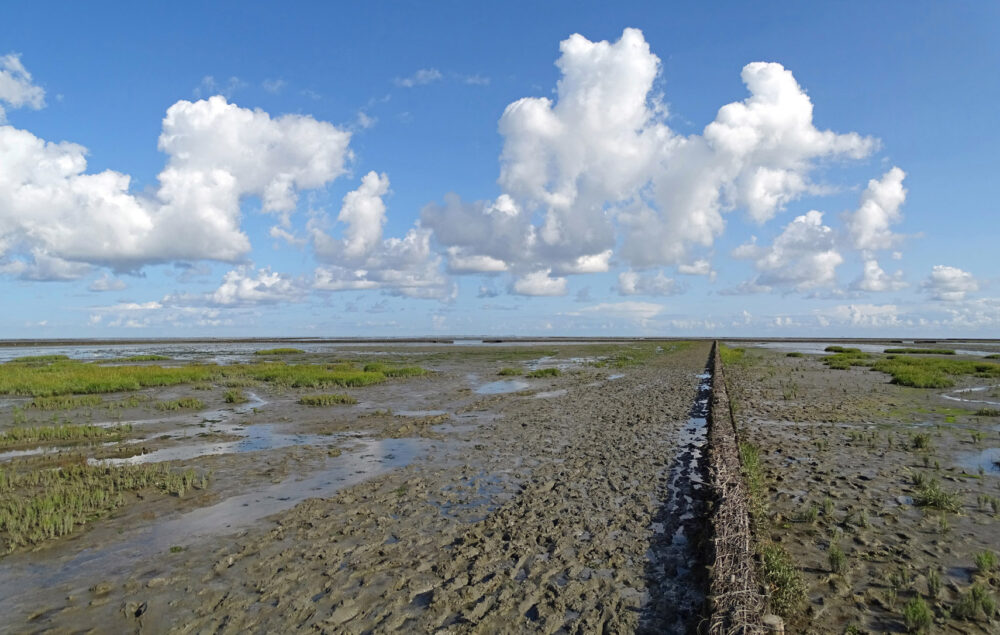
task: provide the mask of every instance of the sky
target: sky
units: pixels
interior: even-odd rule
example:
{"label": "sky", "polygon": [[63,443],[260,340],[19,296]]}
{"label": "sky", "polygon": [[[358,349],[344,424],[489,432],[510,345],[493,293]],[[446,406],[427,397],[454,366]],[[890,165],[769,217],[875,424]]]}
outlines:
{"label": "sky", "polygon": [[1000,337],[1000,221],[996,174],[1000,141],[1000,4],[982,2],[680,3],[512,2],[234,3],[34,3],[5,7],[0,36],[0,338],[464,335]]}

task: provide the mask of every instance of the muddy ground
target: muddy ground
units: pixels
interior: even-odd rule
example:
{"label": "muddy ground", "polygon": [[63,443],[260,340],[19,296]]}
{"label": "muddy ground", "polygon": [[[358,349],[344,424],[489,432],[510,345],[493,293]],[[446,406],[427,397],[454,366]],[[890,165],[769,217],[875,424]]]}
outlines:
{"label": "muddy ground", "polygon": [[[133,432],[122,444],[61,448],[96,460],[157,461],[210,473],[209,488],[179,498],[150,493],[68,537],[0,558],[0,604],[4,631],[109,632],[215,632],[311,630],[356,633],[392,631],[690,632],[702,603],[696,536],[687,525],[698,512],[700,420],[690,418],[711,344],[554,344],[541,347],[468,347],[424,345],[337,350],[297,360],[376,359],[422,365],[434,373],[346,391],[358,404],[308,408],[296,402],[307,390],[277,390],[263,384],[241,386],[250,401],[238,406],[221,400],[226,386],[184,386],[140,392],[145,402],[113,412],[99,408],[53,413],[27,412],[28,421],[132,422]],[[562,376],[535,379],[497,376],[503,367],[560,367]],[[200,412],[157,412],[150,403],[192,396],[207,404]],[[643,362],[619,368],[594,364],[638,347],[652,353]],[[9,425],[14,408],[26,400],[4,399],[0,405],[0,425]],[[43,464],[53,458],[45,452],[1,460]]]}
{"label": "muddy ground", "polygon": [[[1000,521],[988,498],[1000,496],[1000,418],[974,415],[980,407],[1000,407],[1000,389],[984,380],[965,377],[952,389],[918,389],[889,384],[890,377],[864,368],[830,370],[821,363],[822,356],[787,357],[783,351],[747,347],[744,361],[725,366],[743,440],[761,447],[770,524],[765,537],[784,547],[798,567],[806,587],[807,602],[787,622],[792,633],[867,633],[904,632],[903,607],[916,596],[926,599],[935,615],[931,633],[1000,633],[1000,621],[987,621],[982,613],[974,620],[956,620],[956,605],[975,582],[997,599],[997,572],[980,574],[974,557],[985,550],[1000,552]],[[936,479],[947,493],[954,494],[961,508],[956,514],[916,506],[918,478]],[[831,544],[840,548],[847,557],[843,573],[833,573],[829,557]],[[915,434],[930,434],[930,450],[915,449]],[[935,597],[927,585],[934,572],[941,577],[941,590]]]}

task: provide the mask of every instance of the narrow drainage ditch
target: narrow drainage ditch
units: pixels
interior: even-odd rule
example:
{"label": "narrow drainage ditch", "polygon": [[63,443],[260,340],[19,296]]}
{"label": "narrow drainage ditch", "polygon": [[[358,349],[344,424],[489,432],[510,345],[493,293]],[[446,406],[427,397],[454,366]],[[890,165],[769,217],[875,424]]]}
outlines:
{"label": "narrow drainage ditch", "polygon": [[707,516],[709,499],[707,446],[708,440],[708,419],[712,393],[711,361],[703,373],[698,375],[699,383],[697,393],[686,423],[679,433],[675,454],[669,472],[667,498],[654,518],[646,573],[649,601],[641,618],[640,633],[696,633],[706,597],[707,582],[703,542],[707,535]]}

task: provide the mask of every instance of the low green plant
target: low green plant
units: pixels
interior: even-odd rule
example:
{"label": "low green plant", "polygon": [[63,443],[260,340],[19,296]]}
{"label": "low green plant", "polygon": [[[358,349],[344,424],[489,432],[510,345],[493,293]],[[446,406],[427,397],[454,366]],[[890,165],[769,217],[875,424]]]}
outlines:
{"label": "low green plant", "polygon": [[907,602],[903,610],[903,616],[907,631],[911,633],[926,633],[933,623],[933,615],[927,603],[920,597],[916,596]]}
{"label": "low green plant", "polygon": [[761,552],[761,566],[764,579],[768,588],[772,611],[782,616],[788,617],[800,611],[806,600],[806,589],[800,573],[794,564],[790,555],[781,547],[772,543],[764,546]]}
{"label": "low green plant", "polygon": [[836,543],[831,543],[828,552],[828,561],[831,573],[842,574],[846,569],[846,557],[844,553]]}
{"label": "low green plant", "polygon": [[498,373],[498,375],[503,376],[519,376],[523,374],[523,370],[518,368],[510,367],[503,367]]}
{"label": "low green plant", "polygon": [[913,449],[922,450],[929,450],[931,447],[931,437],[930,433],[916,433],[911,435],[911,445]]}
{"label": "low green plant", "polygon": [[786,353],[786,357],[795,358],[800,358],[804,357],[804,353],[796,351]]}
{"label": "low green plant", "polygon": [[978,572],[985,575],[990,575],[997,569],[998,563],[997,555],[992,551],[986,550],[975,555],[975,563]]}
{"label": "low green plant", "polygon": [[303,354],[305,351],[295,348],[274,348],[270,349],[264,349],[255,351],[254,355],[265,356],[285,355],[298,354]]}
{"label": "low green plant", "polygon": [[118,426],[102,426],[66,424],[65,425],[18,427],[9,428],[0,434],[0,448],[5,448],[28,444],[58,441],[108,440],[119,439],[133,429],[130,423]]}
{"label": "low green plant", "polygon": [[745,353],[745,348],[732,348],[720,344],[718,349],[721,360],[724,365],[729,365],[738,364],[744,361]]}
{"label": "low green plant", "polygon": [[562,374],[561,370],[557,368],[545,368],[543,369],[538,369],[527,373],[526,377],[531,378],[558,377]]}
{"label": "low green plant", "polygon": [[959,619],[968,620],[975,620],[981,616],[988,620],[992,620],[996,614],[996,603],[987,588],[979,584],[973,584],[968,591],[962,594],[952,610],[952,614]]}
{"label": "low green plant", "polygon": [[927,581],[928,595],[932,600],[937,599],[940,594],[941,588],[941,579],[940,574],[937,568],[929,567],[927,575]]}
{"label": "low green plant", "polygon": [[172,411],[184,409],[202,409],[206,406],[201,400],[189,397],[168,401],[160,401],[155,403],[154,407],[159,410],[166,411]]}
{"label": "low green plant", "polygon": [[307,395],[303,396],[299,399],[299,403],[303,405],[314,406],[326,406],[340,404],[352,405],[357,403],[357,399],[348,395],[340,394],[319,394],[315,395]]}
{"label": "low green plant", "polygon": [[959,495],[955,493],[943,490],[936,479],[930,479],[918,488],[917,496],[913,498],[916,505],[922,507],[926,507],[948,512],[958,512],[961,507],[961,503]]}
{"label": "low green plant", "polygon": [[428,371],[424,368],[412,366],[394,366],[382,363],[369,363],[364,366],[364,372],[369,373],[377,373],[387,377],[391,377],[395,378],[402,377],[410,377],[427,375]]}
{"label": "low green plant", "polygon": [[248,401],[248,399],[243,391],[235,389],[230,389],[225,392],[223,397],[225,402],[233,404],[244,403]]}
{"label": "low green plant", "polygon": [[987,407],[985,407],[977,410],[975,413],[976,416],[991,417],[1000,417],[1000,409]]}

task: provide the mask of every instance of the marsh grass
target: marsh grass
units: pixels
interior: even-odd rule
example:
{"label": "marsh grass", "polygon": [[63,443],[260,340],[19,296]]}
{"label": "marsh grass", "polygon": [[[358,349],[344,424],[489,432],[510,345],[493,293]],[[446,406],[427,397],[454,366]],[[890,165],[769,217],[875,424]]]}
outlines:
{"label": "marsh grass", "polygon": [[72,396],[64,395],[44,397],[35,397],[28,405],[29,408],[41,410],[70,410],[87,407],[93,407],[101,405],[103,401],[102,397],[95,395]]}
{"label": "marsh grass", "polygon": [[921,597],[917,596],[909,600],[904,607],[903,612],[904,621],[907,631],[911,633],[926,633],[933,624],[933,614],[930,608]]}
{"label": "marsh grass", "polygon": [[719,346],[719,354],[724,365],[728,365],[741,363],[744,359],[745,355],[745,348],[731,348],[721,344]]}
{"label": "marsh grass", "polygon": [[975,560],[976,568],[979,573],[989,576],[998,568],[998,559],[996,554],[990,550],[986,550],[975,555]]}
{"label": "marsh grass", "polygon": [[519,368],[509,367],[503,367],[498,373],[498,375],[503,376],[519,376],[523,374],[523,370]]}
{"label": "marsh grass", "polygon": [[357,403],[357,399],[348,395],[338,394],[319,394],[315,395],[309,395],[303,396],[299,399],[299,403],[303,405],[314,406],[325,406],[341,404],[352,405]]}
{"label": "marsh grass", "polygon": [[846,569],[846,556],[844,553],[836,543],[831,543],[828,550],[828,562],[831,572],[837,574],[843,574]]}
{"label": "marsh grass", "polygon": [[225,392],[223,398],[226,403],[235,404],[244,403],[248,401],[248,399],[242,390],[230,389]]}
{"label": "marsh grass", "polygon": [[844,370],[856,366],[868,367],[875,371],[888,374],[892,377],[891,382],[895,384],[919,388],[947,388],[955,385],[952,377],[968,375],[983,378],[1000,378],[1000,364],[984,361],[949,359],[930,357],[903,357],[892,355],[880,358],[875,358],[856,349],[832,346],[825,349],[836,354],[827,357],[824,361],[831,368]]}
{"label": "marsh grass", "polygon": [[289,355],[294,354],[302,354],[306,351],[296,348],[275,348],[271,349],[264,349],[255,351],[254,355],[265,356]]}
{"label": "marsh grass", "polygon": [[978,584],[973,584],[968,591],[962,594],[959,600],[952,609],[952,614],[960,619],[967,620],[975,620],[981,616],[990,622],[995,617],[997,610],[995,601],[988,588]]}
{"label": "marsh grass", "polygon": [[325,364],[289,364],[282,362],[265,362],[224,366],[199,364],[177,367],[147,366],[105,366],[64,359],[33,363],[8,362],[0,365],[0,394],[21,395],[43,397],[74,394],[81,395],[134,391],[149,387],[160,387],[187,383],[204,384],[217,380],[228,386],[252,385],[256,381],[292,388],[321,388],[326,386],[359,387],[380,383],[392,378],[420,376],[429,372],[423,368],[412,366],[395,366],[382,363],[370,364],[361,369],[345,363]]}
{"label": "marsh grass", "polygon": [[156,354],[143,354],[139,355],[135,355],[113,360],[116,362],[137,362],[160,361],[164,361],[173,359],[167,356]]}
{"label": "marsh grass", "polygon": [[177,473],[159,465],[119,466],[94,466],[80,463],[63,466],[59,469],[18,472],[0,469],[0,543],[4,543],[8,552],[20,546],[32,545],[68,534],[83,525],[107,514],[126,503],[125,494],[146,489],[155,489],[178,496],[195,487],[203,488],[207,486],[206,477],[199,477],[192,469]]}
{"label": "marsh grass", "polygon": [[804,353],[795,351],[796,352],[790,352],[786,354],[786,357],[793,358],[800,358],[804,357]]}
{"label": "marsh grass", "polygon": [[1000,409],[994,408],[985,407],[977,410],[975,413],[976,416],[989,417],[1000,417]]}
{"label": "marsh grass", "polygon": [[787,617],[799,612],[806,602],[806,589],[800,573],[796,567],[790,555],[780,546],[772,543],[764,546],[761,552],[762,572],[769,591],[769,596],[771,608],[775,613]]}
{"label": "marsh grass", "polygon": [[945,349],[923,348],[889,348],[884,350],[884,353],[889,354],[929,354],[950,355],[954,355],[956,354],[954,350]]}
{"label": "marsh grass", "polygon": [[205,406],[204,402],[196,398],[187,397],[175,400],[155,402],[154,406],[157,410],[166,411],[174,411],[184,409],[203,409]]}
{"label": "marsh grass", "polygon": [[87,425],[66,424],[66,425],[19,427],[9,428],[0,434],[0,448],[7,448],[32,443],[40,443],[54,441],[103,440],[112,440],[119,439],[132,430],[132,426],[128,424],[110,427]]}
{"label": "marsh grass", "polygon": [[918,486],[917,496],[914,497],[914,502],[916,506],[930,508],[948,512],[958,512],[962,506],[958,493],[948,492],[942,489],[939,483],[936,479],[930,479],[928,480],[922,480]]}
{"label": "marsh grass", "polygon": [[563,375],[559,368],[545,368],[543,369],[537,369],[526,374],[526,377],[530,378],[534,378],[557,377]]}

